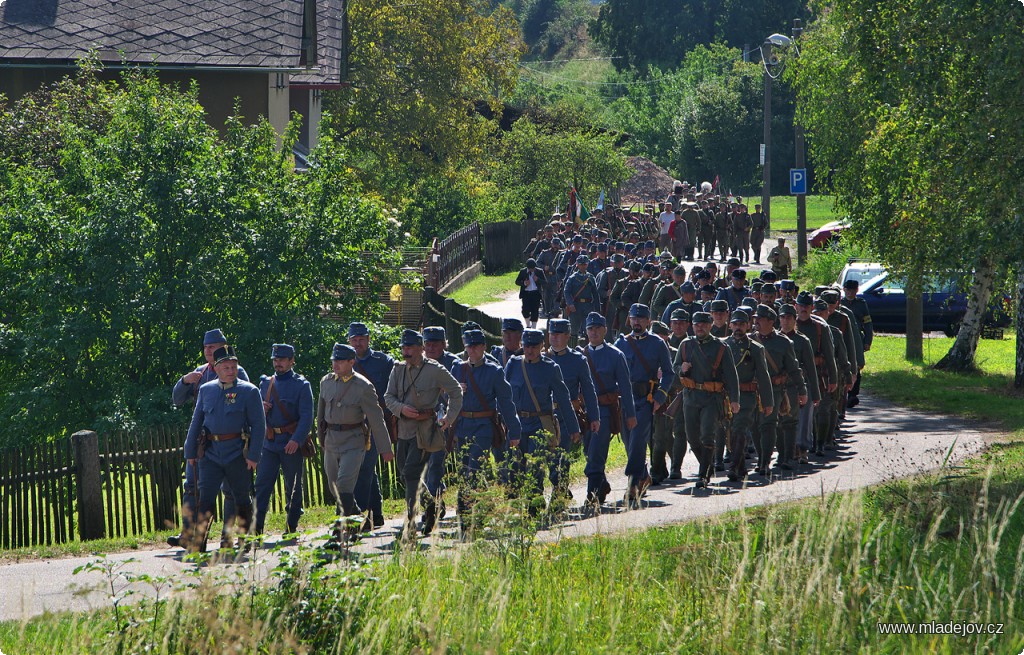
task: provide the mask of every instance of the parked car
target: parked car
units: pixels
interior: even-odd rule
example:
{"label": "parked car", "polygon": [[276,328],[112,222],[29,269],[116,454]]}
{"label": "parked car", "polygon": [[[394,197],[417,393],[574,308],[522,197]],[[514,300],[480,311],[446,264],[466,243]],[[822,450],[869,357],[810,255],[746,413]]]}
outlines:
{"label": "parked car", "polygon": [[844,220],[840,220],[827,223],[808,235],[808,246],[811,248],[823,248],[828,247],[837,243],[842,233],[850,227],[848,221]]}
{"label": "parked car", "polygon": [[[840,288],[847,279],[857,279],[859,283],[859,293],[865,299],[872,317],[872,323],[876,331],[900,333],[905,332],[906,320],[906,298],[904,282],[890,275],[881,263],[851,261],[841,272],[838,281]],[[960,287],[961,276],[948,276],[930,275],[926,283],[923,299],[923,326],[925,331],[941,331],[951,337],[956,335],[967,308],[967,295]],[[1010,298],[1004,294],[997,294],[990,304],[985,317],[985,326],[1004,327],[1010,325]]]}

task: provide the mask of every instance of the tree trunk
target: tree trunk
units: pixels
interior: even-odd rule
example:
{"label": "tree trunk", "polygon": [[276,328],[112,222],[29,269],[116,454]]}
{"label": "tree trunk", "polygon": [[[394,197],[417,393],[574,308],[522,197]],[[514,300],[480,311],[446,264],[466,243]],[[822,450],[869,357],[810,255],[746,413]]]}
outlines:
{"label": "tree trunk", "polygon": [[1017,277],[1016,304],[1016,359],[1014,385],[1016,389],[1024,389],[1024,263],[1018,263],[1019,268]]}
{"label": "tree trunk", "polygon": [[923,279],[919,273],[908,277],[905,289],[906,299],[906,342],[905,359],[912,361],[923,359]]}
{"label": "tree trunk", "polygon": [[976,371],[975,355],[983,324],[984,316],[989,303],[994,285],[995,267],[990,258],[984,256],[977,266],[969,297],[966,311],[953,344],[945,356],[936,364],[935,368],[959,372]]}

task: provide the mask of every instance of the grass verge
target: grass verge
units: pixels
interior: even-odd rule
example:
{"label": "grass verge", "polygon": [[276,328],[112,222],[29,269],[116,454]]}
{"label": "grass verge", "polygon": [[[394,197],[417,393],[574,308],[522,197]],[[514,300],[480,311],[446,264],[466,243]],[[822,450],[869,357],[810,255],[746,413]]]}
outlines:
{"label": "grass verge", "polygon": [[518,273],[513,272],[499,275],[482,275],[478,276],[448,296],[457,302],[472,307],[477,307],[484,304],[503,300],[508,294],[516,290],[515,279]]}
{"label": "grass verge", "polygon": [[[773,196],[771,202],[771,227],[773,232],[780,231],[793,231],[797,230],[796,197],[785,195],[783,196]],[[808,195],[806,199],[807,211],[807,228],[809,232],[819,228],[826,223],[837,220],[841,217],[833,209],[833,196]],[[760,202],[760,197],[744,199],[752,212],[755,204]]]}

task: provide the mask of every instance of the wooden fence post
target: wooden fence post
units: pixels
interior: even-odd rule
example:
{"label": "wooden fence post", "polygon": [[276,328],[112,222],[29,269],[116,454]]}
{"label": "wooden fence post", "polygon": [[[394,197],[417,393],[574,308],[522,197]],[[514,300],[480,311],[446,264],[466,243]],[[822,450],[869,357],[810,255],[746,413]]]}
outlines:
{"label": "wooden fence post", "polygon": [[91,431],[80,431],[72,434],[72,441],[77,481],[78,526],[81,540],[86,540],[103,538],[105,534],[98,438],[97,432]]}

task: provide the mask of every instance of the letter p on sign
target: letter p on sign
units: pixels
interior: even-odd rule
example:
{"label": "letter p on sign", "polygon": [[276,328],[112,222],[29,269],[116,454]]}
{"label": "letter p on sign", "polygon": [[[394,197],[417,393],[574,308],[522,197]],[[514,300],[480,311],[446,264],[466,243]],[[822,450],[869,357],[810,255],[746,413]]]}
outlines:
{"label": "letter p on sign", "polygon": [[790,195],[806,195],[807,191],[807,172],[805,168],[803,169],[790,169]]}

